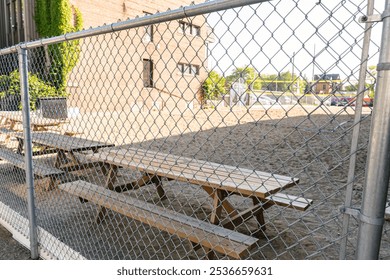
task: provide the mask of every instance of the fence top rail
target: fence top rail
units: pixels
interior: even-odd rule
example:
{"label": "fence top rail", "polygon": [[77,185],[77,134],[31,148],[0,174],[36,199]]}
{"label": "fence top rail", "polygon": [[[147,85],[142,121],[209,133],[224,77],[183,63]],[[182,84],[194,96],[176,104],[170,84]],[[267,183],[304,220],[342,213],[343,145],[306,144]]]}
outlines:
{"label": "fence top rail", "polygon": [[248,5],[261,3],[264,2],[268,2],[271,0],[212,0],[214,1],[209,1],[199,4],[187,6],[183,6],[177,9],[144,16],[114,23],[93,28],[85,29],[80,31],[57,36],[49,38],[45,38],[29,42],[26,42],[6,48],[0,50],[0,56],[17,52],[19,48],[28,49],[79,39],[129,29],[180,19],[230,9]]}

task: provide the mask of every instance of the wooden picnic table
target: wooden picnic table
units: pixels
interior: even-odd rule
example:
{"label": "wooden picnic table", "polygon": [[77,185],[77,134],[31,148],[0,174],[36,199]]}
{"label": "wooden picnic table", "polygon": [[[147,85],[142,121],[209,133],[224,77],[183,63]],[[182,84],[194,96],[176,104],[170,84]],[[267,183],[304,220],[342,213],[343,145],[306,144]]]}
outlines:
{"label": "wooden picnic table", "polygon": [[[4,142],[8,143],[13,132],[17,132],[16,125],[23,123],[23,115],[21,111],[0,111],[0,130],[5,136]],[[69,123],[69,120],[65,119],[57,119],[45,118],[37,115],[33,112],[30,117],[31,131],[46,131],[57,128],[57,129],[64,124]]]}
{"label": "wooden picnic table", "polygon": [[[30,121],[31,125],[33,131],[46,131],[51,127],[57,127],[63,124],[68,123],[69,123],[69,119],[56,119],[46,118],[39,116],[34,113],[32,113],[30,117]],[[14,128],[16,124],[24,122],[23,121],[23,115],[21,111],[0,111],[0,116],[2,124],[8,124],[10,129]]]}
{"label": "wooden picnic table", "polygon": [[[287,195],[279,192],[298,184],[299,179],[295,178],[195,159],[154,151],[128,147],[113,147],[102,149],[95,153],[86,156],[92,161],[103,163],[103,173],[106,177],[104,187],[80,180],[60,185],[59,188],[100,206],[97,218],[98,223],[103,222],[107,208],[165,231],[176,234],[202,246],[239,258],[257,242],[246,235],[237,235],[236,228],[252,217],[257,218],[260,230],[265,230],[263,211],[274,204],[303,211],[307,209],[312,202],[311,199]],[[155,184],[160,198],[164,200],[166,196],[163,186],[164,179],[181,181],[197,185],[204,189],[214,201],[209,225],[199,221],[194,221],[194,217],[188,217],[148,203],[120,193],[136,189],[149,184]],[[140,171],[142,175],[137,180],[117,185],[119,167]],[[227,200],[230,195],[238,195],[251,198],[254,205],[240,211]],[[210,231],[214,232],[222,244],[212,245],[203,234]],[[186,227],[193,228],[192,232],[187,231]],[[222,217],[223,211],[227,214],[226,218]],[[183,227],[183,232],[177,229]],[[231,234],[233,230],[236,234]]]}
{"label": "wooden picnic table", "polygon": [[[90,162],[81,163],[76,154],[77,152],[88,151],[96,152],[102,148],[115,146],[113,144],[92,140],[64,135],[52,132],[32,132],[31,137],[32,143],[39,146],[44,147],[57,154],[55,165],[56,168],[63,169],[67,171],[79,170],[93,166],[95,164]],[[13,136],[19,141],[17,152],[18,154],[22,154],[24,145],[23,143],[24,139],[24,133],[14,133]]]}

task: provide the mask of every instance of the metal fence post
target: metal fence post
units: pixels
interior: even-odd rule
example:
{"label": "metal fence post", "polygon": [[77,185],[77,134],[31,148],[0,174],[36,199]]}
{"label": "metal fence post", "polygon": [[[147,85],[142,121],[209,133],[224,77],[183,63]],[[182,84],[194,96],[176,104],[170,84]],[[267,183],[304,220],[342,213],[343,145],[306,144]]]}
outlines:
{"label": "metal fence post", "polygon": [[30,116],[28,80],[28,63],[27,50],[22,47],[18,49],[19,57],[20,80],[21,88],[22,111],[23,115],[23,127],[25,151],[26,179],[27,188],[27,192],[29,227],[31,258],[36,260],[38,257],[38,244],[37,231],[35,210],[34,195],[34,179],[33,175],[32,148],[31,137],[30,120]]}
{"label": "metal fence post", "polygon": [[362,206],[360,216],[360,222],[356,256],[357,259],[377,259],[379,255],[384,219],[385,206],[388,189],[390,172],[390,43],[390,0],[386,0],[385,10],[382,16],[383,24],[381,50],[377,70],[378,74],[371,131],[366,170],[365,189],[364,189]]}
{"label": "metal fence post", "polygon": [[[365,83],[366,79],[369,51],[371,36],[372,22],[367,22],[365,25],[364,39],[363,42],[361,58],[362,64],[360,65],[358,89],[357,92],[358,94],[356,100],[353,134],[351,144],[351,156],[350,160],[346,193],[345,207],[351,207],[352,201],[353,189],[355,177],[355,171],[358,147],[359,136],[360,130],[360,124],[362,116],[362,111],[364,94],[366,90],[365,87],[366,87]],[[348,214],[345,214],[343,220],[343,229],[342,233],[343,239],[340,243],[340,259],[345,259],[346,255],[347,246],[347,242],[350,217]],[[374,0],[371,1],[369,0],[367,6],[367,16],[372,16],[374,9]]]}

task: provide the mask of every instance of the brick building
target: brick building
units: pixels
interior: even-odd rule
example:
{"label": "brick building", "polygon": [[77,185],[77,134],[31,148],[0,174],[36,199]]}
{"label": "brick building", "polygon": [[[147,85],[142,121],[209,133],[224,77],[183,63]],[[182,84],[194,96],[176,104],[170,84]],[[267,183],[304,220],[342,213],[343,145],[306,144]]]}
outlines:
{"label": "brick building", "polygon": [[340,90],[341,83],[340,76],[339,74],[323,74],[319,75],[314,75],[313,88],[313,89],[316,94],[328,94],[333,93],[338,90]]}
{"label": "brick building", "polygon": [[[68,91],[70,95],[68,102],[68,107],[76,107],[83,111],[138,109],[163,108],[169,106],[194,106],[202,83],[207,75],[207,45],[209,41],[209,29],[203,16],[195,18],[186,19],[124,31],[81,39],[81,53],[79,62],[70,75],[68,82]],[[84,28],[96,27],[139,16],[144,16],[190,4],[193,0],[167,1],[139,0],[110,0],[104,1],[92,0],[70,0],[71,4],[78,8],[83,16]],[[23,0],[1,0],[2,5],[9,3],[4,13],[0,15],[0,30],[4,30],[13,19],[12,14],[18,14],[22,7],[27,7],[26,12],[18,16],[18,36],[13,36],[11,30],[0,41],[0,48],[15,44],[27,38],[31,40],[37,39],[33,17],[34,8],[33,1],[26,1],[29,5],[22,5]]]}

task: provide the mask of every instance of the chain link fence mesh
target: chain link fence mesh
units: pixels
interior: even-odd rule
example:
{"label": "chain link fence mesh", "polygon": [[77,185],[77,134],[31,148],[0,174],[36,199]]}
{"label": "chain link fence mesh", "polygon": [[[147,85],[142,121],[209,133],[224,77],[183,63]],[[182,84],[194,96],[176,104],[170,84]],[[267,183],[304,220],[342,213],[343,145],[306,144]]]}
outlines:
{"label": "chain link fence mesh", "polygon": [[[345,200],[355,114],[356,99],[364,94],[353,186],[353,206],[359,209],[363,190],[366,157],[375,88],[375,67],[368,67],[365,92],[357,92],[364,26],[358,19],[366,13],[366,1],[315,2],[309,1],[273,1],[87,37],[29,49],[29,85],[35,182],[34,186],[37,222],[39,229],[39,243],[56,258],[117,259],[201,259],[205,258],[286,259],[339,259],[341,241],[347,238],[346,259],[354,259],[358,222],[353,217],[349,223],[347,236],[342,236],[343,216],[340,210]],[[22,233],[21,220],[27,219],[27,198],[23,165],[22,135],[20,91],[17,53],[0,56],[0,88],[3,144],[0,165],[1,217]],[[368,66],[377,64],[380,43],[379,24],[373,25]],[[389,224],[385,222],[380,258],[389,259]],[[383,5],[376,7],[380,13]]]}

